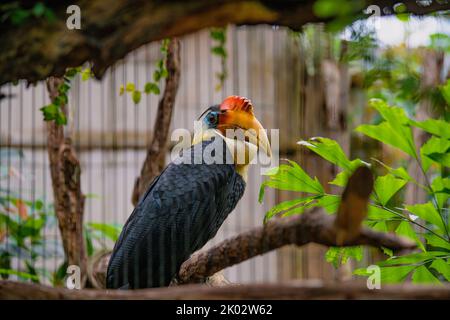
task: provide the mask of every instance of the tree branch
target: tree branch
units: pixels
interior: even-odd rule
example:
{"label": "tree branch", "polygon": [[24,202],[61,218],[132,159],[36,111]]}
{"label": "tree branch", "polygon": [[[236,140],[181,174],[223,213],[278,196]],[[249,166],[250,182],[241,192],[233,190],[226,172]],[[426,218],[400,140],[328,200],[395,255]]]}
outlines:
{"label": "tree branch", "polygon": [[[58,220],[58,224],[61,235],[66,260],[69,265],[78,265],[83,275],[86,275],[86,254],[83,233],[83,223],[84,203],[85,197],[82,193],[81,188],[81,167],[70,138],[65,136],[63,125],[59,125],[54,121],[47,121],[47,143],[54,200],[55,213]],[[58,94],[58,89],[64,80],[60,78],[50,77],[47,81],[47,86],[51,102]],[[67,106],[62,106],[63,110],[67,115]]]}
{"label": "tree branch", "polygon": [[54,288],[37,284],[6,281],[0,281],[0,299],[50,299],[55,300],[92,299],[134,299],[146,300],[153,299],[178,299],[182,300],[199,299],[287,299],[291,300],[300,299],[450,299],[450,283],[439,286],[405,284],[401,285],[387,285],[378,290],[369,290],[365,283],[350,283],[324,284],[314,281],[307,281],[276,284],[260,284],[218,287],[212,287],[201,285],[194,285],[138,290],[94,290],[90,289],[80,290],[72,290],[61,288]]}
{"label": "tree branch", "polygon": [[[334,217],[317,210],[312,210],[301,215],[285,218],[273,219],[263,226],[248,231],[226,240],[207,250],[196,253],[181,266],[178,278],[179,283],[193,283],[204,282],[206,278],[221,270],[283,246],[292,244],[302,246],[312,242],[328,246],[339,246],[336,239],[336,230],[334,226]],[[416,244],[406,239],[387,233],[377,232],[364,227],[357,238],[343,242],[342,246],[370,245],[376,247],[385,247],[395,251],[404,250],[410,250],[416,248]]]}
{"label": "tree branch", "polygon": [[175,38],[170,40],[166,63],[166,67],[168,71],[163,96],[159,102],[157,114],[153,130],[152,140],[149,146],[146,157],[142,167],[140,175],[136,180],[132,195],[132,203],[136,206],[140,196],[144,193],[151,182],[161,172],[164,167],[164,161],[167,151],[167,143],[172,116],[176,95],[178,90],[180,74],[180,41]]}
{"label": "tree branch", "polygon": [[[297,30],[306,23],[328,21],[315,15],[313,9],[314,0],[295,1],[285,0],[219,0],[168,1],[118,0],[113,2],[98,0],[62,0],[48,3],[49,8],[55,13],[56,21],[50,21],[44,18],[30,18],[20,25],[15,25],[7,22],[0,25],[0,33],[2,37],[0,44],[0,85],[22,79],[34,82],[53,76],[62,76],[67,67],[79,66],[90,60],[93,64],[93,71],[97,77],[101,77],[107,68],[138,47],[153,41],[179,36],[214,26],[219,27],[228,24],[244,25],[267,24],[287,26]],[[355,16],[361,15],[361,10],[369,5],[376,5],[380,7],[382,15],[393,13],[392,7],[399,1],[393,0],[366,0],[364,7],[355,2],[354,11]],[[417,5],[415,1],[406,1],[407,11],[417,14],[424,14],[441,10],[448,10],[450,5],[433,1],[431,5],[424,7]],[[81,30],[70,30],[66,27],[67,7],[74,4],[80,5],[81,13]],[[386,6],[390,11],[382,11]]]}
{"label": "tree branch", "polygon": [[[334,225],[335,216],[328,215],[316,208],[301,215],[291,217],[272,219],[263,226],[255,228],[231,238],[223,241],[207,250],[195,253],[186,261],[181,266],[177,280],[179,284],[207,282],[209,277],[224,269],[254,257],[282,247],[286,245],[293,245],[302,246],[312,242],[329,246],[339,246],[336,237],[336,229]],[[416,249],[416,243],[393,234],[377,232],[364,227],[357,237],[343,243],[342,246],[369,245],[375,247],[385,247],[396,251]],[[104,284],[107,264],[110,254],[102,254],[94,264],[101,267],[94,268],[96,273],[89,275],[96,280],[90,282]]]}

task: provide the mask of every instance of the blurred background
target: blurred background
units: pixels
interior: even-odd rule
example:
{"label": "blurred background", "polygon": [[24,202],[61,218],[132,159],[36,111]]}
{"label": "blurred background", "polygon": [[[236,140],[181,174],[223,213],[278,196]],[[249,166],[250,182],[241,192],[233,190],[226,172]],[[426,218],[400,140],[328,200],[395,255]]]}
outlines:
{"label": "blurred background", "polygon": [[[378,97],[403,108],[410,115],[415,115],[423,104],[431,105],[433,112],[444,114],[438,95],[433,95],[433,90],[446,82],[449,76],[450,22],[442,17],[413,18],[387,17],[358,22],[337,33],[326,32],[323,25],[307,25],[301,33],[277,26],[229,26],[221,31],[226,36],[222,48],[226,54],[217,51],[217,40],[208,29],[181,38],[181,77],[171,129],[182,128],[193,129],[193,122],[208,106],[219,103],[229,95],[241,95],[251,99],[257,116],[267,129],[279,129],[280,157],[298,161],[311,176],[317,176],[326,188],[333,188],[327,183],[338,173],[335,168],[295,142],[315,136],[329,137],[338,141],[350,159],[358,157],[367,161],[374,156],[388,164],[406,161],[402,154],[355,133],[353,129],[362,123],[377,123],[379,116],[366,107],[368,99]],[[160,43],[153,43],[139,48],[109,69],[101,81],[79,74],[73,79],[69,97],[70,120],[64,130],[69,130],[81,165],[81,187],[86,196],[85,207],[85,236],[89,256],[111,249],[124,223],[133,210],[131,199],[135,179],[139,174],[152,133],[159,95],[144,95],[136,105],[129,94],[121,94],[121,87],[131,82],[140,87],[150,80],[157,61],[161,58]],[[0,214],[8,218],[9,224],[0,228],[0,267],[3,278],[35,281],[56,285],[65,274],[64,255],[53,207],[53,195],[47,148],[46,127],[39,109],[51,102],[44,81],[28,87],[24,81],[0,87],[0,92],[9,98],[0,100]],[[380,257],[380,252],[365,250],[361,261],[352,260],[337,269],[324,259],[327,249],[314,244],[301,248],[287,247],[224,270],[225,277],[236,283],[288,281],[292,279],[318,279],[334,281],[351,278],[351,269],[357,265],[366,265]],[[293,198],[296,193],[271,189],[267,190],[262,204],[257,201],[262,178],[258,166],[252,166],[245,196],[208,246],[236,234],[262,224],[265,213],[278,202]],[[416,198],[413,190],[406,190],[402,196]],[[429,89],[430,94],[419,94],[425,87]],[[162,78],[158,85],[165,86]]]}

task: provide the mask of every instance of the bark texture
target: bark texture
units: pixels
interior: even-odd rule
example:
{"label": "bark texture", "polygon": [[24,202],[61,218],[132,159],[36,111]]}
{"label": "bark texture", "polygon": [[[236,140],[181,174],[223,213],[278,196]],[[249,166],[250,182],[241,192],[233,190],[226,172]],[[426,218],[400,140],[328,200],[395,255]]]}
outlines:
{"label": "bark texture", "polygon": [[[315,15],[313,9],[314,0],[293,1],[287,0],[218,0],[169,1],[123,0],[112,1],[94,0],[64,0],[46,2],[56,17],[55,21],[42,18],[30,18],[18,25],[14,25],[8,20],[0,26],[0,33],[2,37],[0,44],[0,85],[17,80],[24,79],[34,82],[45,79],[50,76],[62,76],[66,68],[79,66],[88,61],[92,61],[94,74],[100,78],[107,68],[130,52],[144,44],[165,38],[179,36],[205,28],[235,24],[239,25],[268,24],[287,26],[297,30],[306,23],[326,21],[330,18],[320,18]],[[380,7],[382,15],[394,13],[393,6],[399,1],[393,0],[368,0],[361,2],[355,1],[354,11],[355,17],[361,16],[361,10],[370,5],[376,5]],[[414,1],[404,1],[408,11],[417,14],[424,14],[450,8],[450,3],[433,1],[429,6],[420,6]],[[66,12],[68,5],[79,5],[81,12],[81,30],[69,30],[66,26],[66,20],[69,16]],[[24,8],[31,8],[34,1],[22,1]]]}
{"label": "bark texture", "polygon": [[272,250],[288,245],[302,246],[311,243],[321,244],[327,246],[345,246],[368,245],[376,247],[386,247],[396,251],[416,249],[415,243],[403,238],[398,237],[392,234],[376,232],[363,227],[358,237],[337,244],[336,229],[334,225],[335,218],[316,209],[298,216],[276,219],[271,220],[263,226],[238,235],[222,242],[207,250],[196,253],[181,266],[178,279],[179,283],[189,283],[204,282],[206,278],[221,270]]}
{"label": "bark texture", "polygon": [[[186,261],[181,266],[177,280],[177,284],[196,283],[207,283],[213,275],[224,269],[252,258],[287,245],[303,246],[309,243],[314,243],[329,246],[345,246],[368,245],[375,247],[385,247],[398,252],[416,249],[416,244],[408,239],[399,237],[393,234],[376,232],[367,228],[363,228],[358,236],[339,243],[336,236],[335,216],[328,215],[316,209],[297,216],[269,220],[264,226],[255,228],[223,241],[207,250],[195,253]],[[94,265],[101,266],[91,276],[96,280],[90,282],[104,283],[109,254],[104,253]]]}
{"label": "bark texture", "polygon": [[166,63],[166,67],[168,71],[168,76],[166,79],[165,87],[163,95],[159,103],[153,131],[152,140],[149,146],[146,157],[142,167],[140,175],[136,180],[132,196],[132,203],[136,206],[140,197],[146,190],[148,186],[157,175],[163,170],[165,163],[165,158],[167,151],[167,144],[176,95],[178,90],[180,75],[180,41],[175,38],[170,41]]}
{"label": "bark texture", "polygon": [[[83,284],[86,278],[86,254],[83,233],[83,220],[84,204],[85,198],[81,190],[81,168],[70,138],[65,136],[64,127],[55,123],[55,121],[47,121],[47,142],[53,193],[54,195],[54,205],[63,244],[66,260],[69,265],[76,265],[80,267],[81,275],[83,275]],[[58,95],[58,88],[64,79],[51,77],[47,81],[47,87],[51,101]],[[67,114],[66,106],[63,106],[63,111]]]}
{"label": "bark texture", "polygon": [[443,299],[450,299],[450,285],[434,286],[405,284],[401,285],[387,285],[378,290],[369,290],[365,283],[356,283],[324,284],[320,282],[301,282],[274,284],[260,284],[220,287],[210,287],[202,285],[193,285],[128,291],[124,290],[71,290],[60,288],[55,288],[29,283],[23,283],[8,281],[0,281],[0,299],[34,299],[45,300],[49,299],[56,300],[95,300],[137,299],[142,300],[157,299],[161,300],[168,299],[188,300],[197,299],[220,299],[224,300],[233,299],[286,299],[290,300],[301,299]]}

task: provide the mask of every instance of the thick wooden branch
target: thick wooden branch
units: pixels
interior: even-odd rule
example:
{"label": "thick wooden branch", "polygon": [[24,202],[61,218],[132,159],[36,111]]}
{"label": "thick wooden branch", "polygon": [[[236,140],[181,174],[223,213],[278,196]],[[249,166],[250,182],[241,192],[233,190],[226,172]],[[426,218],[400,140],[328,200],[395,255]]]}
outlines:
{"label": "thick wooden branch", "polygon": [[[316,16],[313,10],[314,0],[293,1],[289,0],[218,0],[169,1],[127,0],[108,1],[98,0],[63,0],[48,2],[48,6],[55,12],[56,21],[32,18],[17,26],[7,22],[0,25],[0,85],[5,83],[23,79],[33,82],[52,76],[62,76],[67,67],[79,66],[88,61],[93,62],[93,71],[97,77],[101,77],[107,68],[135,49],[147,43],[169,37],[179,36],[205,28],[230,24],[244,25],[267,24],[280,25],[298,29],[306,23],[327,21]],[[420,6],[414,1],[405,1],[408,12],[420,14],[449,9],[450,4],[434,1],[428,6]],[[399,1],[393,0],[365,0],[365,6],[354,4],[355,16],[361,14],[361,10],[369,5],[376,5],[380,7],[382,15],[393,13],[392,7]],[[69,30],[66,26],[67,6],[77,4],[81,10],[81,30]],[[30,7],[34,1],[21,1]],[[390,11],[385,11],[386,6]]]}
{"label": "thick wooden branch", "polygon": [[335,217],[326,214],[318,210],[313,210],[301,215],[285,218],[273,219],[261,227],[253,229],[222,242],[207,250],[196,253],[181,266],[178,279],[179,283],[189,283],[204,282],[206,278],[221,270],[249,259],[286,245],[292,245],[302,246],[311,242],[330,246],[345,246],[368,245],[376,247],[385,247],[395,251],[404,250],[410,250],[416,247],[415,243],[392,234],[376,232],[363,227],[358,237],[338,245],[334,223]]}
{"label": "thick wooden branch", "polygon": [[132,196],[132,201],[133,205],[137,205],[139,198],[146,190],[148,186],[155,177],[160,174],[165,164],[164,160],[168,149],[167,144],[175,100],[178,89],[180,76],[180,41],[175,38],[170,41],[166,63],[166,67],[168,71],[168,75],[166,79],[163,95],[159,103],[153,131],[152,140],[147,151],[147,154],[142,167],[140,175],[136,180]]}
{"label": "thick wooden branch", "polygon": [[[64,127],[55,123],[55,121],[47,121],[47,143],[54,200],[55,213],[58,220],[58,224],[63,244],[66,260],[69,265],[75,265],[80,266],[81,274],[86,275],[86,255],[83,233],[83,223],[84,203],[85,197],[82,193],[81,188],[81,166],[71,142],[70,137],[66,137],[64,131]],[[52,101],[58,94],[58,88],[64,79],[51,77],[47,81],[47,85],[50,98]],[[67,106],[63,106],[64,111]],[[86,277],[83,278],[83,284]]]}
{"label": "thick wooden branch", "polygon": [[277,284],[263,284],[217,287],[210,287],[202,285],[191,285],[153,289],[127,291],[123,290],[71,290],[60,288],[54,288],[37,284],[6,281],[0,281],[0,299],[45,299],[60,300],[87,299],[91,300],[136,299],[144,300],[157,299],[161,300],[168,299],[188,300],[193,299],[286,299],[290,300],[301,299],[450,299],[450,284],[438,286],[404,284],[400,285],[389,285],[383,286],[379,289],[369,290],[365,283],[354,282],[325,285],[319,282],[296,282]]}
{"label": "thick wooden branch", "polygon": [[[328,246],[338,246],[335,225],[334,227],[335,216],[328,215],[319,210],[312,210],[301,215],[284,218],[272,219],[263,226],[255,228],[231,238],[223,241],[207,250],[195,253],[186,261],[181,266],[177,280],[179,284],[208,282],[209,277],[226,268],[287,245],[303,246],[309,243],[316,243]],[[375,247],[385,247],[395,251],[410,250],[416,248],[416,244],[406,239],[397,236],[393,234],[376,232],[367,228],[363,228],[357,237],[340,245],[345,246],[368,245]],[[97,265],[95,273],[89,276],[94,278],[96,283],[104,284],[107,262],[110,254],[102,254],[94,264]]]}

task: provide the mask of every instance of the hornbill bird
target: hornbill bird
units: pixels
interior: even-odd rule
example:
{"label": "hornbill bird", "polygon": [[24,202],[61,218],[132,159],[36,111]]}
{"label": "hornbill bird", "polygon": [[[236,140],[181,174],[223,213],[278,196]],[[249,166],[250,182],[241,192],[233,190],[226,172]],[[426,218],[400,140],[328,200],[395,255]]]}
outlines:
{"label": "hornbill bird", "polygon": [[[230,96],[220,104],[208,108],[199,118],[203,117],[201,129],[195,132],[192,146],[182,151],[180,155],[169,164],[151,184],[143,195],[126,223],[114,248],[109,263],[107,273],[107,288],[133,289],[166,286],[175,278],[182,263],[189,258],[191,254],[205,245],[207,241],[213,238],[224,221],[243,195],[246,184],[248,165],[256,155],[259,148],[271,157],[270,145],[265,131],[253,113],[253,106],[250,100],[239,96]],[[236,135],[229,137],[230,132],[240,131],[245,133],[243,140]]]}

